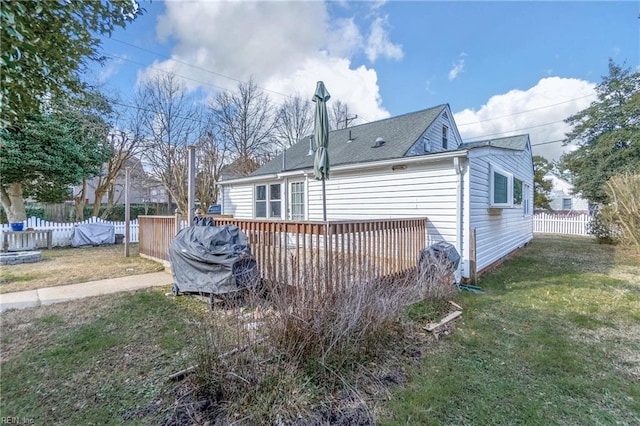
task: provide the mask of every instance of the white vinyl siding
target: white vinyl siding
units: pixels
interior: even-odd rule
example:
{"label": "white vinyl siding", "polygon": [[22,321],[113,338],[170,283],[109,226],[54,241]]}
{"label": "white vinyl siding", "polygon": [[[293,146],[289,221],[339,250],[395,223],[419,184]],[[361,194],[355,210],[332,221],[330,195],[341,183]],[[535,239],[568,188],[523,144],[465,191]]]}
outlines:
{"label": "white vinyl siding", "polygon": [[[491,182],[490,175],[492,170],[498,170],[523,182],[523,200],[533,200],[533,168],[531,154],[528,150],[518,151],[488,147],[472,149],[469,154],[469,202],[470,206],[469,221],[463,230],[466,236],[465,241],[469,239],[468,234],[472,228],[476,228],[476,270],[480,271],[529,242],[533,237],[533,223],[531,213],[527,213],[525,204],[508,208],[502,208],[496,209],[491,207]],[[508,204],[513,204],[513,181],[511,181],[508,192],[512,192]]]}
{"label": "white vinyl siding", "polygon": [[[340,173],[333,173],[326,182],[326,195],[327,217],[331,220],[424,217],[428,218],[427,224],[428,232],[426,244],[439,241],[446,241],[456,245],[456,176],[450,159],[442,162],[408,166],[405,170],[392,171],[390,167],[358,172]],[[309,180],[309,199],[308,216],[309,220],[322,220],[322,189],[320,181]]]}
{"label": "white vinyl siding", "polygon": [[[407,156],[423,155],[426,152],[438,152],[446,150],[456,150],[462,142],[461,138],[454,123],[449,118],[450,114],[445,111],[428,127],[422,135],[407,152]],[[442,144],[446,128],[446,133],[447,147],[443,148]]]}
{"label": "white vinyl siding", "polygon": [[253,218],[253,185],[235,185],[231,186],[222,186],[222,213],[233,215],[233,217],[241,219],[248,219]]}

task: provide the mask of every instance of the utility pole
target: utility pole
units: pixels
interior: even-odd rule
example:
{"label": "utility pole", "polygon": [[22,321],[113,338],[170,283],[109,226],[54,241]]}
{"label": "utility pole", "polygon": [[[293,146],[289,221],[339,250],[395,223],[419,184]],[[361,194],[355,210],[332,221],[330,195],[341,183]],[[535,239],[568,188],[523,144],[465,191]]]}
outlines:
{"label": "utility pole", "polygon": [[130,254],[130,183],[131,185],[130,178],[131,167],[127,166],[125,169],[125,224],[124,247],[124,256],[129,258]]}
{"label": "utility pole", "polygon": [[358,117],[357,113],[356,115],[352,117],[348,117],[348,114],[346,114],[345,117],[345,127],[343,128],[347,128],[350,122],[358,118]]}

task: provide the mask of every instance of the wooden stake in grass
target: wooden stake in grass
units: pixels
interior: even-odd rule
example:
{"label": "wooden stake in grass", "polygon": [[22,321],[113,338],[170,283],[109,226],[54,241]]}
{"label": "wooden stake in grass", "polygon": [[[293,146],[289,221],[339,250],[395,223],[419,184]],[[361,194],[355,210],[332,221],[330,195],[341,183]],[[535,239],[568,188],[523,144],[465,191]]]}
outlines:
{"label": "wooden stake in grass", "polygon": [[427,325],[424,329],[430,332],[443,325],[462,315],[462,311],[455,311],[447,316],[437,323],[431,323]]}

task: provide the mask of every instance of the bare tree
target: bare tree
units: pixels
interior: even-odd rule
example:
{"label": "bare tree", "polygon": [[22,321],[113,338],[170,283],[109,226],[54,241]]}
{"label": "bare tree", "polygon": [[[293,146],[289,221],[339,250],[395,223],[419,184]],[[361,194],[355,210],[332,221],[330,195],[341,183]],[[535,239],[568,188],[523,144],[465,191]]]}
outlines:
{"label": "bare tree", "polygon": [[274,137],[273,133],[274,121],[271,111],[272,107],[268,96],[257,87],[256,83],[252,80],[247,83],[239,83],[237,92],[220,92],[212,103],[211,108],[216,125],[216,136],[229,147],[231,156],[235,164],[251,164],[259,161],[274,148]]}
{"label": "bare tree", "polygon": [[334,130],[347,128],[351,126],[353,121],[358,118],[358,115],[349,115],[349,109],[348,104],[344,103],[339,100],[335,100],[335,101],[331,103],[330,114],[330,128]]}
{"label": "bare tree", "polygon": [[281,146],[285,148],[289,148],[295,144],[303,137],[311,133],[313,126],[313,117],[310,102],[303,100],[298,94],[296,96],[285,101],[278,110],[275,123],[275,136]]}
{"label": "bare tree", "polygon": [[173,199],[181,211],[187,212],[190,207],[188,203],[187,176],[188,169],[187,160],[187,146],[197,143],[199,136],[201,124],[201,112],[187,95],[185,87],[174,74],[165,74],[161,76],[156,76],[143,85],[138,96],[138,109],[144,113],[143,128],[147,139],[144,145],[144,160],[148,165],[151,176],[164,186],[169,196],[168,205],[170,211]]}
{"label": "bare tree", "polygon": [[[114,198],[116,182],[125,165],[139,153],[143,142],[141,131],[142,120],[132,119],[127,130],[112,129],[107,139],[107,144],[112,155],[104,166],[102,175],[98,176],[94,192],[94,201],[92,216],[98,216],[104,195],[107,194],[107,206],[103,213],[103,219],[107,215],[112,208],[116,200]],[[136,109],[136,115],[141,116],[140,111]]]}

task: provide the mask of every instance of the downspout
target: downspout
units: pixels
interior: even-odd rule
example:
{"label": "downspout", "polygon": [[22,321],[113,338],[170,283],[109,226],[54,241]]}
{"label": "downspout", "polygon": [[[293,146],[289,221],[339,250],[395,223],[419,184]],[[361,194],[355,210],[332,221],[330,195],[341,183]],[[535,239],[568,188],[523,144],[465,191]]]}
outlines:
{"label": "downspout", "polygon": [[455,277],[456,283],[461,283],[462,267],[464,262],[462,246],[463,246],[462,236],[463,214],[463,200],[464,202],[463,193],[463,166],[460,161],[460,157],[453,157],[453,164],[456,175],[456,248],[461,258],[457,269],[455,272]]}
{"label": "downspout", "polygon": [[225,209],[224,196],[224,186],[220,184],[217,184],[218,188],[218,204],[220,204],[221,208],[221,214],[227,214]]}

